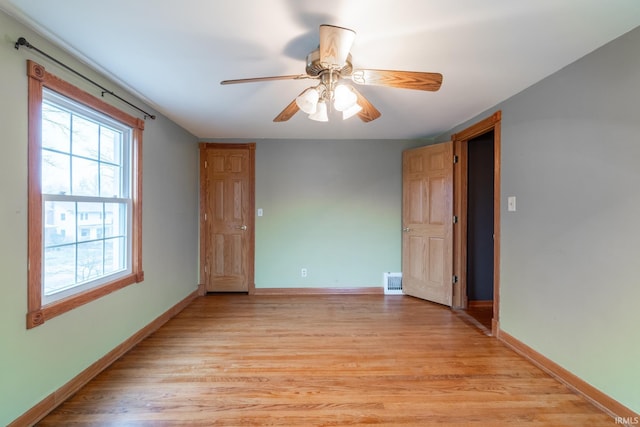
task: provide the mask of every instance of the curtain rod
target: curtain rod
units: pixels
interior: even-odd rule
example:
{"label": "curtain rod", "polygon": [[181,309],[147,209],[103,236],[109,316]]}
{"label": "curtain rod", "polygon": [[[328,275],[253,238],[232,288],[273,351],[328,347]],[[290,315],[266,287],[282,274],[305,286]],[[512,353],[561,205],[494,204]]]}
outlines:
{"label": "curtain rod", "polygon": [[101,95],[104,97],[105,92],[106,93],[116,98],[143,113],[144,113],[144,119],[149,118],[155,120],[157,116],[151,114],[131,103],[125,99],[117,95],[112,91],[107,89],[98,83],[89,78],[56,59],[39,49],[29,43],[24,37],[20,37],[15,44],[15,49],[19,50],[20,46],[24,46],[28,48],[36,51],[50,60],[54,62],[101,89],[102,91]]}

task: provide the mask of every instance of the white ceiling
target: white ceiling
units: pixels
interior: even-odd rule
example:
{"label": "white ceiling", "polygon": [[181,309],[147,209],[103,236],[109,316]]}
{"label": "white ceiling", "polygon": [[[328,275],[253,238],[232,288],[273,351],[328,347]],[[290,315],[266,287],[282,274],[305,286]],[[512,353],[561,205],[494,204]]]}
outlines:
{"label": "white ceiling", "polygon": [[[154,108],[200,138],[412,139],[435,136],[497,104],[640,24],[640,1],[636,0],[310,0],[115,0],[103,1],[69,0],[0,0],[1,8],[130,89]],[[354,67],[436,72],[444,74],[443,85],[438,93],[368,86],[358,88],[381,112],[383,117],[366,124],[355,117],[347,121],[313,122],[300,111],[289,122],[273,123],[273,118],[313,81],[279,81],[221,86],[220,80],[305,73],[305,56],[318,46],[318,26],[325,23],[352,28],[357,34],[352,53]]]}

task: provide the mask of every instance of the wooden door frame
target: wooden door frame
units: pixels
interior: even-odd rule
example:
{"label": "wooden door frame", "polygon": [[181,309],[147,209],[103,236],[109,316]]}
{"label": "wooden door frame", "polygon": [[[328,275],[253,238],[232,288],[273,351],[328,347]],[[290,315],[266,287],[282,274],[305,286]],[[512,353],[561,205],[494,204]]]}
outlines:
{"label": "wooden door frame", "polygon": [[200,296],[206,294],[206,287],[202,280],[205,275],[204,269],[205,265],[206,241],[203,235],[204,229],[203,225],[205,212],[203,201],[208,190],[205,184],[205,177],[206,171],[204,165],[205,157],[203,154],[206,149],[247,149],[249,153],[249,190],[248,205],[247,232],[249,233],[248,262],[247,270],[248,292],[250,295],[255,293],[254,271],[255,267],[255,153],[256,143],[231,143],[199,142],[200,183],[199,208],[200,213],[199,226],[199,265],[200,283],[198,288]]}
{"label": "wooden door frame", "polygon": [[501,111],[499,110],[489,117],[451,136],[454,146],[454,154],[458,160],[458,164],[454,171],[454,211],[459,220],[454,230],[453,252],[454,256],[453,264],[454,274],[458,277],[458,281],[453,287],[453,308],[467,308],[467,285],[466,274],[467,252],[467,199],[468,153],[467,149],[469,141],[475,138],[493,130],[494,134],[494,209],[493,226],[494,230],[493,249],[493,288],[494,292],[493,301],[492,335],[496,337],[499,327],[499,301],[500,279],[500,168],[501,148],[500,144],[501,136]]}

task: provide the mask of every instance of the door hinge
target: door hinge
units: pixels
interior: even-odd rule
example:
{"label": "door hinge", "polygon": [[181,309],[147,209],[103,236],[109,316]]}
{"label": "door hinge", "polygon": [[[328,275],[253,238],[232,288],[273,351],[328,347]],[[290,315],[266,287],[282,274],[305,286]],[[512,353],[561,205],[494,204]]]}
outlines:
{"label": "door hinge", "polygon": [[208,166],[208,164],[206,160],[204,162],[204,168],[206,169]]}
{"label": "door hinge", "polygon": [[453,217],[453,222],[454,224],[458,223],[458,217],[459,216],[455,215]]}
{"label": "door hinge", "polygon": [[204,221],[207,221],[207,213],[204,213]]}
{"label": "door hinge", "polygon": [[458,283],[458,277],[457,275],[453,275],[452,279],[452,283],[454,284]]}
{"label": "door hinge", "polygon": [[454,155],[453,158],[453,163],[456,164],[458,163],[459,159],[458,155]]}

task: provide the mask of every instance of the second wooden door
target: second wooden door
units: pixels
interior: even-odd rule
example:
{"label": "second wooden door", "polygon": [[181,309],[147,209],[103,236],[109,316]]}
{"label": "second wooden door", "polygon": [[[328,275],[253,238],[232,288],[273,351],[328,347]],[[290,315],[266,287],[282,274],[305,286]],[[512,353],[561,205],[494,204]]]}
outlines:
{"label": "second wooden door", "polygon": [[449,142],[408,150],[403,153],[403,227],[402,254],[403,290],[407,294],[449,306],[452,306],[453,252],[453,144]]}

